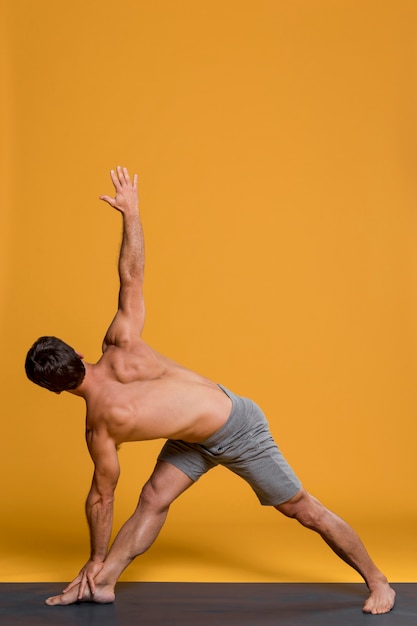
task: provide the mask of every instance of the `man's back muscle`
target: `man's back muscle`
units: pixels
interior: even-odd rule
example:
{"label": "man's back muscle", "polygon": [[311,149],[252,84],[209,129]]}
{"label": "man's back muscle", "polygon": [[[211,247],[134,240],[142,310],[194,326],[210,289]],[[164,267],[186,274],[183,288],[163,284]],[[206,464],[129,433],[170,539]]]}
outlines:
{"label": "man's back muscle", "polygon": [[171,438],[192,441],[201,441],[210,436],[224,424],[231,410],[231,401],[215,383],[179,365],[156,352],[142,340],[137,340],[126,349],[121,347],[109,346],[95,367],[95,376],[86,398],[87,404],[87,427],[93,429],[105,427],[109,435],[117,444],[122,442],[161,438]]}

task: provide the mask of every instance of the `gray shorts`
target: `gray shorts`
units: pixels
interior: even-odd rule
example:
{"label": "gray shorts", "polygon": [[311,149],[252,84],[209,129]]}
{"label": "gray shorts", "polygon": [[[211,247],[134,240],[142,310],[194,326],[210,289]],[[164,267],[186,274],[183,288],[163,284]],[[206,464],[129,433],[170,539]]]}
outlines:
{"label": "gray shorts", "polygon": [[287,501],[295,495],[301,487],[301,483],[279,450],[271,435],[266,418],[260,408],[252,400],[235,395],[220,385],[218,386],[232,399],[232,411],[226,423],[212,436],[200,443],[190,443],[179,440],[167,440],[157,460],[165,461],[177,467],[194,481],[198,480],[202,475],[215,466],[222,465],[246,480],[253,489],[262,505],[276,506]]}

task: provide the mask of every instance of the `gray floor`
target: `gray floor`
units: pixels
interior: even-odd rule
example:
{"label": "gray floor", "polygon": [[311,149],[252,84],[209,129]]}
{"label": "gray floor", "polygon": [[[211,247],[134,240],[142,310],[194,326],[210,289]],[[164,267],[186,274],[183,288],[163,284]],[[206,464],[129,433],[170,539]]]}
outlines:
{"label": "gray floor", "polygon": [[0,625],[5,626],[148,626],[152,625],[187,626],[261,626],[265,625],[294,626],[357,626],[371,623],[378,626],[417,626],[417,583],[399,583],[393,585],[397,592],[397,603],[393,612],[380,616],[363,615],[360,608],[368,593],[364,584],[268,583],[121,583],[117,587],[117,601],[112,605],[83,604],[66,607],[47,607],[42,603],[45,598],[61,591],[63,585],[58,583],[0,583]]}

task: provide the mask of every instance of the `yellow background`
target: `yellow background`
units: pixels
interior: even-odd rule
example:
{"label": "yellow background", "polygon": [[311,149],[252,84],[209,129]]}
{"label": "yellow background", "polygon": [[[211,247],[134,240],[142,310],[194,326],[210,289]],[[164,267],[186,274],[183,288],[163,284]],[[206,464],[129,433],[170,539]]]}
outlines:
{"label": "yellow background", "polygon": [[[169,356],[262,404],[281,448],[308,489],[356,526],[378,564],[394,581],[416,581],[416,376],[417,372],[416,119],[417,4],[412,0],[180,0],[71,0],[7,0],[2,3],[1,64],[2,79],[1,218],[2,335],[1,508],[1,581],[69,580],[89,556],[83,506],[93,470],[83,441],[84,407],[78,398],[53,395],[27,382],[22,367],[27,349],[40,334],[57,334],[93,361],[99,358],[101,339],[116,309],[120,216],[97,198],[112,191],[108,171],[119,163],[138,173],[147,252],[145,339]],[[124,580],[355,581],[359,578],[329,551],[320,539],[269,509],[261,508],[245,482],[217,468],[173,505],[168,522],[154,548],[126,572]],[[122,472],[116,503],[115,528],[131,514],[141,486],[151,472],[161,441],[124,445],[120,453]]]}

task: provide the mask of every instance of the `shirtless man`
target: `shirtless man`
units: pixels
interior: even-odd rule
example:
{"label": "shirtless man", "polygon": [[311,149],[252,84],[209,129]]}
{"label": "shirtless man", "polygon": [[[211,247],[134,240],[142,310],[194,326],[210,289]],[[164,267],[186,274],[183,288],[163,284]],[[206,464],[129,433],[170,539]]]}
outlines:
{"label": "shirtless man", "polygon": [[[67,344],[53,337],[41,337],[28,352],[25,367],[30,380],[56,393],[66,391],[84,398],[87,407],[86,426],[86,442],[95,467],[86,507],[91,547],[90,557],[77,576],[61,594],[47,599],[47,605],[66,605],[79,601],[114,602],[116,581],[133,559],[147,550],[155,540],[166,518],[170,504],[205,472],[219,463],[225,465],[248,481],[262,504],[271,506],[320,534],[335,553],[361,574],[371,592],[362,609],[365,613],[381,614],[392,610],[396,594],[371,559],[358,536],[348,524],[327,509],[304,489],[274,443],[261,410],[252,402],[181,366],[156,352],[141,339],[145,316],[143,295],[144,263],[144,241],[138,206],[137,175],[131,180],[127,169],[119,167],[110,174],[116,191],[114,198],[105,195],[100,198],[123,215],[123,235],[119,260],[120,289],[118,310],[104,338],[102,356],[96,364],[87,362]],[[120,475],[117,448],[122,442],[158,439],[167,439],[150,478],[143,488],[136,511],[121,529],[109,550],[115,489]]]}

